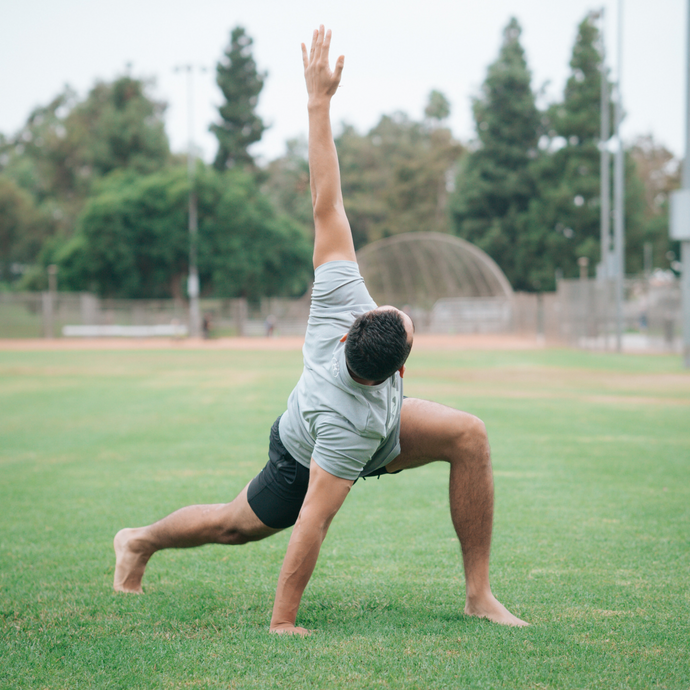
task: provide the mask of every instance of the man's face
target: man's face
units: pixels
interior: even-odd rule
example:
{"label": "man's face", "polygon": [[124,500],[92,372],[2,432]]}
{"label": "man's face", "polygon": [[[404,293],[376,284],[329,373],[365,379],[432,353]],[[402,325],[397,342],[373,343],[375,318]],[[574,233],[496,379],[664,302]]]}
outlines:
{"label": "man's face", "polygon": [[408,342],[410,346],[412,346],[414,335],[414,324],[410,316],[403,311],[396,308],[390,305],[382,305],[373,310],[374,312],[383,311],[394,311],[400,314],[406,329],[408,336]]}

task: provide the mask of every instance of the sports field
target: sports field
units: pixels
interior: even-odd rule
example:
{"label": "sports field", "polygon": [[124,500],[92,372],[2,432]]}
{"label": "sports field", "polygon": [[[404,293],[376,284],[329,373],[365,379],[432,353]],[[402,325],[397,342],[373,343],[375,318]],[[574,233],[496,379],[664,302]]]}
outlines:
{"label": "sports field", "polygon": [[309,639],[280,637],[267,634],[274,589],[290,531],[257,544],[158,553],[147,568],[143,596],[112,594],[112,537],[120,527],[146,524],[183,505],[229,501],[264,464],[270,427],[301,371],[301,353],[294,348],[273,351],[175,350],[0,351],[0,688],[362,688],[430,689],[445,688],[690,688],[690,374],[681,370],[679,358],[620,356],[559,350],[483,351],[419,348],[409,360],[405,394],[438,400],[482,416],[492,441],[496,487],[496,513],[492,563],[493,592],[531,627],[514,630],[464,616],[462,563],[448,514],[447,467],[440,464],[356,484],[332,526],[299,613],[298,624],[317,630]]}

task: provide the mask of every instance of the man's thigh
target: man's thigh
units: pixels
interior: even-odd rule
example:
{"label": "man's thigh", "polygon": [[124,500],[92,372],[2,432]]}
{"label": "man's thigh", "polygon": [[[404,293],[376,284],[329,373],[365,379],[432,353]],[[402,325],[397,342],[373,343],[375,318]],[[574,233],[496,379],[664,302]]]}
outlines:
{"label": "man's thigh", "polygon": [[479,420],[473,415],[434,402],[413,398],[405,398],[401,412],[401,427],[400,434],[401,454],[385,467],[390,472],[422,466],[435,461],[449,461],[460,439],[469,431],[475,428]]}

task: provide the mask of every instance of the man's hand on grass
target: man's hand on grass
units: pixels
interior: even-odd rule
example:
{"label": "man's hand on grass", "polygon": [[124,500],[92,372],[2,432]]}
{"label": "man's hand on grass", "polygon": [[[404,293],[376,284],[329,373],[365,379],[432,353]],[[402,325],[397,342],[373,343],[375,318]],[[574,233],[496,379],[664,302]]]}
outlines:
{"label": "man's hand on grass", "polygon": [[325,31],[323,24],[319,29],[314,31],[310,52],[308,54],[305,44],[301,44],[305,74],[305,78],[310,104],[316,104],[324,101],[328,102],[337,90],[340,80],[344,64],[344,56],[339,56],[332,72],[329,65],[329,52],[331,36],[331,30]]}

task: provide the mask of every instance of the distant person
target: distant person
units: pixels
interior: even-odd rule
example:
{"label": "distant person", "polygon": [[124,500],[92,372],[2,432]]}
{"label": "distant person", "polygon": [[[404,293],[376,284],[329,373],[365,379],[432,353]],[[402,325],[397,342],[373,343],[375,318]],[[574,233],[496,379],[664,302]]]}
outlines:
{"label": "distant person", "polygon": [[269,462],[230,504],[186,506],[148,527],[121,530],[115,537],[116,566],[113,587],[120,592],[141,592],[145,566],[153,554],[161,549],[193,547],[211,543],[235,545],[260,540],[294,525],[279,577],[270,628],[272,632],[305,635],[308,631],[296,625],[298,608],[330,524],[358,477],[389,476],[439,460],[450,464],[450,515],[461,544],[466,583],[465,614],[512,626],[526,625],[494,598],[489,585],[489,562],[493,514],[493,482],[488,440],[483,422],[474,416],[431,402],[403,397],[403,375],[415,332],[411,317],[391,306],[378,306],[371,300],[358,269],[350,227],[344,210],[338,164],[329,115],[330,100],[337,91],[345,59],[340,56],[332,73],[328,59],[331,34],[322,26],[314,33],[310,53],[302,46],[308,96],[309,130],[309,160],[315,228],[314,262],[315,274],[309,322],[304,345],[304,371],[287,404],[287,410],[276,420],[270,433]]}
{"label": "distant person", "polygon": [[265,322],[265,327],[266,337],[271,337],[273,336],[277,320],[275,316],[269,315]]}
{"label": "distant person", "polygon": [[212,326],[212,322],[210,314],[204,314],[202,322],[202,335],[203,339],[208,339],[210,336]]}

